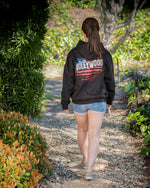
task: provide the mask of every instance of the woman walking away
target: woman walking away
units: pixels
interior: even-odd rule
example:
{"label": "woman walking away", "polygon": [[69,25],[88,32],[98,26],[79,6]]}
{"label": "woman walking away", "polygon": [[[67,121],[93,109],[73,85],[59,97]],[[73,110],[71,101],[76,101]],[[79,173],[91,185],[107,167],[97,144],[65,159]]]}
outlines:
{"label": "woman walking away", "polygon": [[106,108],[110,108],[115,94],[114,72],[112,58],[110,54],[103,46],[100,40],[99,31],[99,26],[98,21],[94,18],[86,18],[82,25],[82,30],[85,40],[85,41],[80,40],[76,46],[69,52],[64,69],[63,79],[63,83],[62,96],[61,102],[63,110],[67,113],[69,113],[68,106],[70,102],[70,98],[72,98],[73,107],[78,127],[78,142],[83,159],[81,163],[84,169],[86,169],[85,178],[87,180],[93,180],[93,166],[96,159],[98,153],[100,129]]}

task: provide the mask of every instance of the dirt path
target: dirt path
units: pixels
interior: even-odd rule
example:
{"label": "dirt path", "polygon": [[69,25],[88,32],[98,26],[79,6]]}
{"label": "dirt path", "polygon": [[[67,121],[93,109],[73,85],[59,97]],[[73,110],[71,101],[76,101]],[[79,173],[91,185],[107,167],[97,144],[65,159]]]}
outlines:
{"label": "dirt path", "polygon": [[77,142],[77,127],[71,104],[70,107],[70,114],[66,114],[62,111],[60,103],[60,96],[62,85],[61,77],[63,72],[54,70],[53,71],[51,67],[47,67],[45,74],[47,78],[46,91],[46,100],[47,104],[45,109],[42,115],[42,119],[37,121],[43,131],[43,133],[46,137],[50,148],[48,152],[48,156],[54,167],[54,171],[53,176],[49,176],[44,179],[38,187],[41,188],[88,188],[97,188],[116,187],[120,188],[124,187],[128,188],[132,187],[139,188],[146,188],[150,187],[144,174],[144,162],[140,155],[140,148],[141,140],[134,138],[129,134],[127,133],[121,120],[122,116],[126,113],[124,102],[124,95],[121,89],[117,89],[115,98],[112,110],[113,117],[105,118],[102,126],[100,137],[100,145],[99,152],[97,160],[97,164],[103,163],[107,164],[108,162],[108,167],[98,172],[94,172],[94,181],[88,182],[83,180],[84,170],[81,169],[79,165],[81,158]]}

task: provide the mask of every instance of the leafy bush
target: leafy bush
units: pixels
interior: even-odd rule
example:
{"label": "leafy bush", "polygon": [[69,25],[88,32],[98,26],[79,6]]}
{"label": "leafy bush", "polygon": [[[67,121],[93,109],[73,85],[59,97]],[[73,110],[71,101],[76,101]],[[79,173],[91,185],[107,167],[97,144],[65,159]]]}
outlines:
{"label": "leafy bush", "polygon": [[[77,7],[87,8],[93,6],[95,6],[96,2],[96,1],[83,0],[79,1],[70,0],[65,0],[60,3],[56,2],[55,2],[54,6],[50,7],[50,12],[53,17],[54,18],[56,27],[50,28],[46,33],[44,40],[43,39],[44,46],[42,50],[42,54],[44,55],[46,64],[51,64],[64,65],[66,58],[67,54],[71,48],[75,47],[79,39],[83,39],[83,36],[81,30],[81,26],[75,24],[77,20],[73,19],[70,14],[68,10],[70,8],[73,6],[79,6]],[[58,28],[57,26],[62,26]]]}
{"label": "leafy bush", "polygon": [[[124,44],[120,46],[120,47],[113,55],[114,58],[118,58],[122,61],[149,61],[150,53],[149,49],[150,47],[150,38],[149,40],[150,32],[149,26],[150,18],[150,9],[148,8],[149,9],[140,10],[135,18],[135,27],[133,32],[127,38],[127,39]],[[114,39],[116,39],[122,35],[123,35],[125,30],[124,28],[117,30],[116,29],[115,34],[112,43],[113,44],[114,44],[118,41]],[[127,63],[125,63],[124,69],[127,69]],[[142,64],[142,63],[138,66],[146,66],[146,64]]]}
{"label": "leafy bush", "polygon": [[[150,89],[150,80],[148,76],[141,79],[138,79],[137,93],[138,91],[137,99],[139,107],[143,107],[144,105],[148,104],[148,102],[150,98],[149,87]],[[136,92],[135,81],[130,81],[132,82],[128,82],[128,84],[125,89],[128,93],[129,97],[128,100],[128,104],[129,106],[132,102],[133,107],[135,107],[136,99]]]}
{"label": "leafy bush", "polygon": [[17,0],[13,1],[9,0],[1,2],[0,11],[0,20],[1,24],[0,33],[0,74],[2,82],[2,99],[3,109],[7,111],[15,111],[20,112],[25,115],[31,116],[33,117],[38,115],[41,110],[42,103],[41,103],[44,85],[44,78],[42,72],[42,70],[44,59],[41,52],[42,44],[42,40],[46,31],[45,25],[47,21],[49,12],[48,11],[48,5],[47,0],[40,1],[28,0],[21,3]]}
{"label": "leafy bush", "polygon": [[23,116],[22,114],[14,112],[7,113],[5,112],[1,112],[0,117],[0,138],[2,139],[4,144],[9,144],[11,148],[12,146],[13,148],[13,143],[16,141],[18,141],[19,145],[20,146],[24,144],[29,152],[33,152],[39,162],[34,167],[39,170],[40,173],[45,174],[51,171],[51,167],[48,160],[48,159],[46,155],[46,151],[48,150],[48,146],[46,140],[42,135],[41,131],[40,130],[35,123],[34,125],[33,122],[29,121],[28,120],[27,116]]}
{"label": "leafy bush", "polygon": [[97,1],[93,0],[65,0],[65,2],[67,2],[71,3],[72,6],[75,6],[83,8],[96,7],[97,3]]}
{"label": "leafy bush", "polygon": [[59,65],[63,65],[65,62],[67,54],[70,50],[71,48],[75,47],[75,46],[80,38],[82,39],[81,27],[79,26],[75,29],[69,24],[63,29],[57,28],[53,28],[47,31],[44,41],[44,47],[42,51],[43,55],[44,55],[46,60],[45,63],[55,64]]}
{"label": "leafy bush", "polygon": [[[148,147],[143,146],[141,149],[141,154],[146,154],[147,156],[150,152],[150,89],[149,91],[150,85],[150,78],[148,77],[144,77],[143,79],[139,79],[138,82],[138,96],[136,93],[135,82],[133,81],[128,83],[127,87],[125,88],[128,93],[129,98],[128,99],[128,105],[131,105],[132,103],[132,112],[129,113],[127,117],[123,117],[122,120],[125,120],[129,123],[125,126],[127,130],[131,130],[134,135],[142,135],[140,136],[144,137],[144,142],[147,142]],[[136,104],[138,100],[138,107],[136,110]]]}
{"label": "leafy bush", "polygon": [[1,82],[1,76],[0,78],[0,111],[2,107],[2,101],[1,103],[2,97],[2,93],[1,92],[2,88],[1,87],[2,87]]}
{"label": "leafy bush", "polygon": [[54,15],[54,19],[56,20],[55,22],[56,26],[67,24],[72,21],[72,18],[68,10],[70,7],[71,9],[71,5],[70,0],[69,2],[65,3],[67,2],[60,2],[62,3],[55,2],[55,5],[50,8],[50,14],[53,15]]}
{"label": "leafy bush", "polygon": [[40,171],[34,168],[34,167],[38,165],[39,161],[33,153],[28,151],[26,146],[24,145],[19,146],[20,144],[16,141],[13,143],[11,148],[8,144],[3,144],[2,140],[0,140],[0,186],[1,188],[5,187],[12,187],[10,188],[21,187],[19,188],[27,187],[34,188],[42,177],[44,176],[38,172]]}
{"label": "leafy bush", "polygon": [[[76,20],[74,20],[69,13],[68,9],[75,5],[80,7],[88,5],[90,7],[97,1],[87,1],[83,0],[79,1],[73,0],[66,0],[60,3],[56,3],[51,9],[55,21],[55,25],[61,26],[59,28],[55,27],[48,30],[45,36],[44,41],[44,46],[42,52],[45,58],[45,63],[55,64],[59,65],[63,65],[66,59],[66,55],[71,48],[74,47],[79,39],[83,39],[81,32],[81,26],[76,25]],[[112,54],[114,62],[117,63],[117,57],[121,63],[120,62],[120,67],[121,71],[125,71],[129,68],[135,68],[133,62],[129,63],[132,61],[144,61],[144,63],[137,64],[139,65],[137,66],[146,67],[150,64],[145,61],[149,61],[150,52],[149,49],[149,31],[150,13],[149,8],[139,11],[135,19],[135,27],[134,32],[130,35],[122,46],[117,50],[115,54]],[[114,37],[112,40],[112,45],[116,43],[120,37],[120,36],[124,35],[125,29],[121,28],[115,32]]]}

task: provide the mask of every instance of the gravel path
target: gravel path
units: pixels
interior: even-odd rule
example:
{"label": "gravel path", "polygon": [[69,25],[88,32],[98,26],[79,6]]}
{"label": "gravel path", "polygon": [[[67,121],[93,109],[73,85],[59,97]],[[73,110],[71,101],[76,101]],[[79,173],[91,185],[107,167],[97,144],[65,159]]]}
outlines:
{"label": "gravel path", "polygon": [[[68,188],[81,188],[88,187],[97,188],[95,187],[102,188],[109,187],[120,188],[124,187],[129,188],[135,187],[136,188],[146,188],[150,187],[147,179],[144,174],[144,161],[140,155],[140,146],[142,142],[141,140],[133,137],[127,133],[121,120],[122,116],[125,115],[126,111],[124,103],[124,99],[125,97],[121,89],[117,89],[116,95],[112,109],[112,117],[105,117],[103,123],[100,136],[100,151],[98,155],[98,160],[104,160],[108,163],[108,167],[103,170],[99,172],[94,172],[94,180],[90,182],[85,182],[83,179],[84,171],[79,168],[76,170],[69,165],[74,163],[77,164],[81,161],[81,157],[77,143],[77,126],[72,109],[72,105],[70,105],[70,114],[66,114],[62,111],[60,103],[60,96],[62,85],[61,76],[63,71],[52,70],[50,66],[50,71],[49,68],[46,69],[45,74],[47,78],[46,91],[46,107],[42,115],[42,119],[36,120],[40,126],[43,131],[43,133],[46,137],[49,145],[48,156],[54,167],[54,171],[52,176],[47,176],[40,184],[37,188],[57,188],[61,187]],[[50,75],[49,73],[51,71]]]}

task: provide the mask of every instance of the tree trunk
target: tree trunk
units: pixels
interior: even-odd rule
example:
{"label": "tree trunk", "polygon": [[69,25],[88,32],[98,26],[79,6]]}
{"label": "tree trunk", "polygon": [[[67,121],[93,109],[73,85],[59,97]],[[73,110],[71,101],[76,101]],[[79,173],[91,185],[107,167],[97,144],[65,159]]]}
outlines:
{"label": "tree trunk", "polygon": [[[116,4],[114,0],[111,0],[110,6],[109,10],[106,6],[106,0],[99,0],[99,4],[98,4],[101,16],[101,26],[102,38],[101,40],[105,47],[113,53],[118,49],[120,45],[124,43],[127,37],[132,31],[134,27],[134,21],[135,17],[140,9],[141,9],[146,2],[147,0],[142,1],[141,5],[139,2],[139,0],[134,0],[134,8],[132,12],[130,14],[126,22],[118,23],[118,14],[123,10],[123,6],[125,2],[125,0],[119,0]],[[124,34],[119,40],[116,45],[112,46],[110,46],[111,39],[116,29],[123,28],[121,27],[125,27],[127,28]]]}

